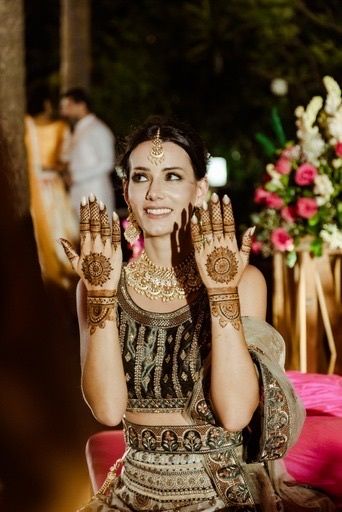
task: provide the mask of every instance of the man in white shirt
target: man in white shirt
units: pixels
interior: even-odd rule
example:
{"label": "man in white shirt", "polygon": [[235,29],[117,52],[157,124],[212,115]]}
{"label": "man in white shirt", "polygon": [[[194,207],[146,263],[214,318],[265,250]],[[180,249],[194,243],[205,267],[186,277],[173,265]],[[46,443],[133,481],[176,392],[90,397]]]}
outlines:
{"label": "man in white shirt", "polygon": [[61,115],[71,123],[73,129],[70,140],[65,153],[69,168],[70,178],[70,194],[73,207],[78,213],[80,202],[83,196],[88,197],[91,192],[106,205],[110,217],[114,207],[114,192],[111,177],[111,173],[114,167],[114,145],[115,141],[113,133],[101,120],[92,113],[89,99],[84,90],[76,88],[69,90],[62,94],[60,104]]}

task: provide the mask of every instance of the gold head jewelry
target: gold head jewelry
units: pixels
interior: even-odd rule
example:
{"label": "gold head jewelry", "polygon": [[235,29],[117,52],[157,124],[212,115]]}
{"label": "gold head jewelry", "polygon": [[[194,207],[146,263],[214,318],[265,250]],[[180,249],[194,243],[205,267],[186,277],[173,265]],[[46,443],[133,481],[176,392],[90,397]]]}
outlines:
{"label": "gold head jewelry", "polygon": [[163,162],[165,158],[164,151],[162,144],[162,141],[160,137],[160,128],[158,128],[156,134],[152,140],[152,147],[150,152],[148,156],[149,161],[155,165],[157,165],[161,162]]}
{"label": "gold head jewelry", "polygon": [[194,257],[193,252],[178,265],[174,267],[164,267],[155,265],[148,257],[144,250],[140,257],[136,260],[132,260],[125,268],[125,275],[127,284],[133,288],[138,293],[154,300],[160,300],[164,302],[170,301],[176,299],[182,299],[199,289],[203,283],[197,270],[197,266]]}

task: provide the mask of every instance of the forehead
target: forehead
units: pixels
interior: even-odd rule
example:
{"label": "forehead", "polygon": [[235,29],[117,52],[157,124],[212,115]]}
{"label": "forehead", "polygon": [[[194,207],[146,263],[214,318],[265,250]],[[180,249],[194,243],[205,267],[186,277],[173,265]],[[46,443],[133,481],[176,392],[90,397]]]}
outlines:
{"label": "forehead", "polygon": [[61,99],[60,103],[61,107],[68,107],[73,105],[76,103],[71,99],[73,98],[65,97]]}
{"label": "forehead", "polygon": [[178,167],[186,169],[188,168],[192,169],[191,159],[185,150],[173,142],[162,142],[162,145],[164,153],[164,157],[163,161],[156,165],[151,163],[149,159],[153,143],[152,141],[145,141],[137,146],[132,152],[130,156],[130,160],[131,168],[133,168],[141,166],[146,167],[152,170],[161,167]]}

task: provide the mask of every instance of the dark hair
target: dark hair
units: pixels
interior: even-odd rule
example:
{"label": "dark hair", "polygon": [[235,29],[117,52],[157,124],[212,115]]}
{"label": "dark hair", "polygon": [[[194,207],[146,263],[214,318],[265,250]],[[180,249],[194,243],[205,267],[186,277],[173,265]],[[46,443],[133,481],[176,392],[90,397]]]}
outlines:
{"label": "dark hair", "polygon": [[158,116],[154,116],[149,118],[139,127],[132,132],[126,139],[126,145],[125,150],[120,160],[120,164],[125,177],[128,178],[130,172],[129,159],[132,152],[139,144],[153,139],[160,128],[160,138],[165,142],[172,142],[176,144],[186,151],[191,161],[196,179],[200,180],[206,175],[208,155],[205,145],[200,136],[189,126],[182,122]]}
{"label": "dark hair", "polygon": [[31,115],[31,116],[35,116],[44,112],[45,108],[45,102],[49,101],[53,104],[52,94],[48,86],[44,85],[38,85],[29,87],[27,97],[27,113]]}
{"label": "dark hair", "polygon": [[72,88],[67,90],[61,94],[61,98],[70,98],[76,103],[85,103],[85,104],[90,112],[92,110],[91,101],[89,96],[85,89],[79,88]]}

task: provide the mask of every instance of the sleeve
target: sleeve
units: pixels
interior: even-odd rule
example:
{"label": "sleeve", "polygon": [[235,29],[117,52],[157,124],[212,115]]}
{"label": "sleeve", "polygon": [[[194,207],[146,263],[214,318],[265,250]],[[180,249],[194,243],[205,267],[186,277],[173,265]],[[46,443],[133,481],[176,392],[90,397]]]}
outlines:
{"label": "sleeve", "polygon": [[114,138],[110,130],[102,126],[96,126],[96,128],[89,132],[79,144],[80,156],[79,160],[73,162],[73,167],[72,169],[74,181],[77,182],[93,178],[101,175],[110,173],[113,169],[115,156],[114,151]]}
{"label": "sleeve", "polygon": [[245,458],[246,462],[259,462],[278,459],[284,456],[287,451],[297,440],[305,419],[305,410],[294,390],[284,371],[285,349],[284,340],[276,330],[266,322],[255,318],[245,317],[243,323],[245,336],[251,356],[258,371],[260,383],[260,402],[250,424],[244,431]]}

